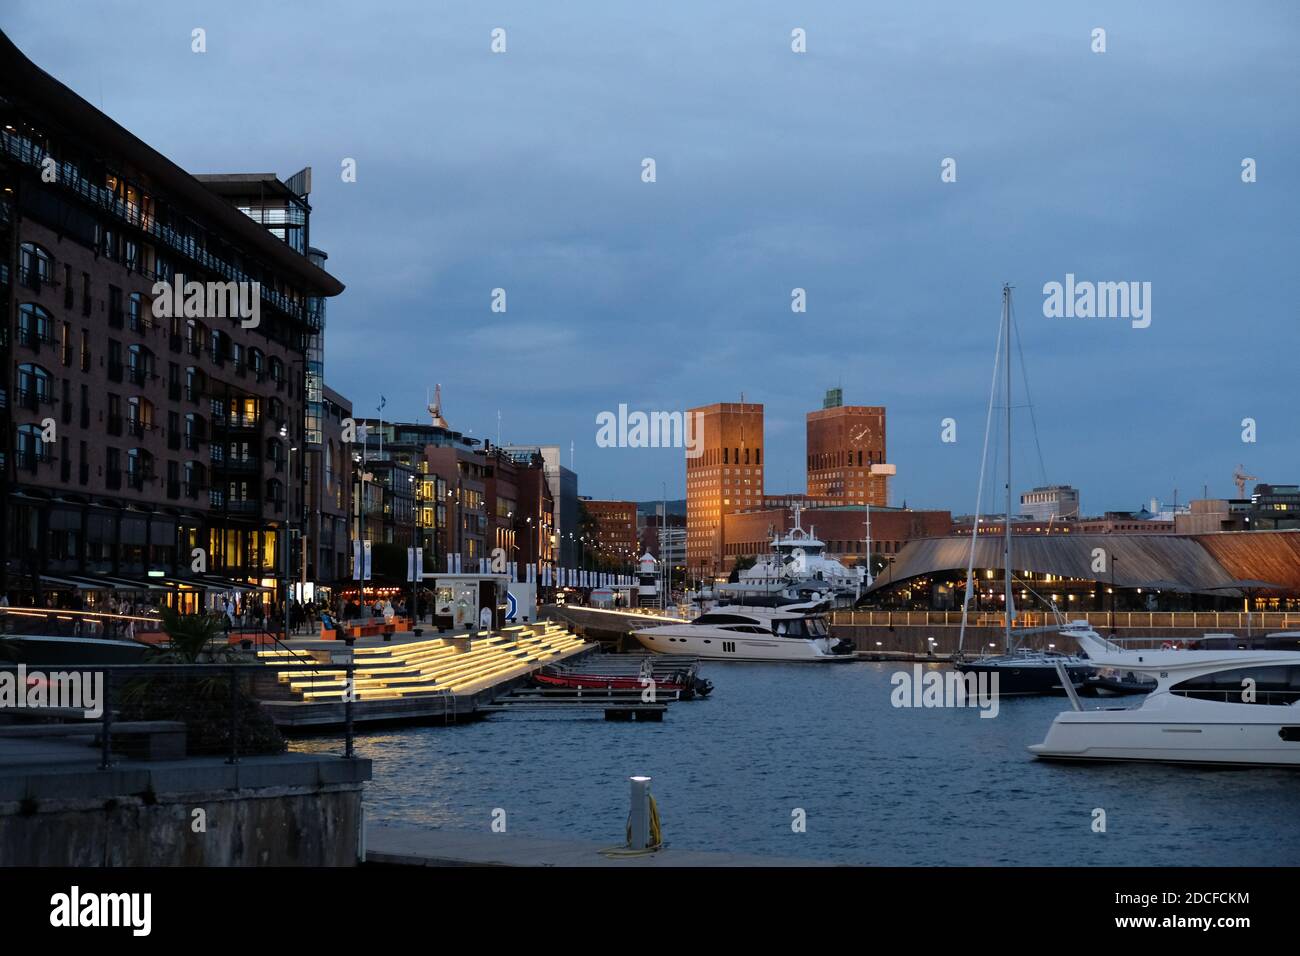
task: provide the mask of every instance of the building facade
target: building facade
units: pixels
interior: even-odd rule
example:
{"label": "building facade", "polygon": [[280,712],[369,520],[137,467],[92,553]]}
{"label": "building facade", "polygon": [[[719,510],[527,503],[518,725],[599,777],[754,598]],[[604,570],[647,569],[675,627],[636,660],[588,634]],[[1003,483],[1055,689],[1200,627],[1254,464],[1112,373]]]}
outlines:
{"label": "building facade", "polygon": [[637,530],[637,503],[632,501],[600,500],[583,498],[583,504],[594,525],[595,547],[599,553],[616,568],[626,569],[627,574],[634,568],[636,559],[640,557]]}
{"label": "building facade", "polygon": [[306,350],[315,320],[309,302],[341,293],[343,286],[306,255],[310,207],[301,196],[302,226],[279,236],[249,218],[219,187],[185,172],[38,68],[0,33],[0,344],[8,378],[3,405],[3,515],[0,590],[40,589],[44,578],[115,575],[130,580],[207,574],[269,588],[281,586],[285,531],[303,518],[302,481],[304,431]]}
{"label": "building facade", "polygon": [[807,413],[806,426],[807,474],[807,493],[810,498],[826,500],[836,504],[852,504],[885,507],[888,503],[888,476],[873,473],[872,466],[886,464],[886,412],[883,406],[846,406],[838,404],[838,390],[832,390],[823,409]]}
{"label": "building facade", "polygon": [[764,495],[764,409],[760,403],[718,403],[688,410],[688,415],[699,415],[698,454],[686,456],[687,513],[687,563],[692,574],[703,576],[717,575],[723,568],[724,543],[723,522],[725,515],[759,505]]}
{"label": "building facade", "polygon": [[579,566],[581,559],[581,545],[579,539],[579,503],[578,478],[577,473],[561,464],[561,448],[556,445],[511,444],[503,446],[506,452],[514,456],[539,457],[543,463],[544,473],[554,505],[552,520],[556,542],[556,560],[561,567],[574,568]]}

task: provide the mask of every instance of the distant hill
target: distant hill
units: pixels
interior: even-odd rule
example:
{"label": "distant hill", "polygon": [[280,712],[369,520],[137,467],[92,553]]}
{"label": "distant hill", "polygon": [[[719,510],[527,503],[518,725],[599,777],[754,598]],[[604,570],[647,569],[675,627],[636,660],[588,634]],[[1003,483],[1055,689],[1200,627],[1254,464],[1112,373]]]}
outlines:
{"label": "distant hill", "polygon": [[[687,511],[686,499],[678,500],[667,500],[666,505],[668,515],[686,516]],[[651,516],[656,515],[662,502],[658,500],[644,502],[637,502],[637,514]]]}

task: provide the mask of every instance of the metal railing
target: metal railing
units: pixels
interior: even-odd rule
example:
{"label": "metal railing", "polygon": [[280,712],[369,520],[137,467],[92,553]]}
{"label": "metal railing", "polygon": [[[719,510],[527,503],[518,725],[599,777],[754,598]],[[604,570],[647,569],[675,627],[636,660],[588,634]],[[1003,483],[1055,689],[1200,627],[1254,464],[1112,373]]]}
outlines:
{"label": "metal railing", "polygon": [[[186,757],[224,754],[229,765],[241,761],[242,711],[246,702],[256,700],[248,690],[241,693],[241,684],[251,685],[251,678],[282,672],[344,671],[349,686],[353,686],[356,665],[350,661],[338,663],[274,663],[118,664],[61,664],[46,668],[0,661],[0,672],[11,672],[21,679],[28,697],[34,681],[46,681],[43,704],[0,708],[0,716],[69,717],[68,709],[87,711],[89,703],[100,712],[58,726],[70,736],[98,736],[100,771],[113,768],[115,727],[126,728],[142,719],[153,721],[179,721],[187,725]],[[343,759],[355,758],[353,693],[343,693],[344,743]],[[76,675],[75,687],[84,688],[88,676],[94,679],[93,703],[82,690],[76,701],[49,701],[58,688],[65,692],[75,685],[69,676]],[[218,705],[213,680],[228,682],[230,690],[224,706]],[[54,728],[47,723],[33,725],[34,735],[47,740]],[[167,713],[167,704],[158,705],[157,698],[169,695],[179,703],[174,713]],[[141,718],[140,710],[148,710],[147,717]]]}
{"label": "metal railing", "polygon": [[[1214,630],[1237,628],[1254,628],[1276,630],[1300,629],[1300,611],[1116,611],[1096,611],[1078,612],[1063,609],[1063,614],[1071,620],[1082,620],[1095,627],[1114,627],[1130,629],[1179,628]],[[960,626],[962,611],[867,610],[858,611],[832,611],[831,622],[838,625],[885,626]],[[1054,623],[1053,615],[1040,611],[1017,611],[1013,628],[1041,627]],[[968,627],[1004,627],[1004,614],[999,611],[972,611],[968,615]]]}

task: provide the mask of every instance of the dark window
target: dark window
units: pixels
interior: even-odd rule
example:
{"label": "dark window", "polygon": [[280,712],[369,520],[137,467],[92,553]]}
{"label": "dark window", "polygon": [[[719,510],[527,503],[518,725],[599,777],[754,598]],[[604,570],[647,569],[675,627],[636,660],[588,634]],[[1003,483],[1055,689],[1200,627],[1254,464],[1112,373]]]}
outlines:
{"label": "dark window", "polygon": [[1171,687],[1170,693],[1197,699],[1234,703],[1248,703],[1278,705],[1289,705],[1300,699],[1300,665],[1237,668],[1188,679]]}

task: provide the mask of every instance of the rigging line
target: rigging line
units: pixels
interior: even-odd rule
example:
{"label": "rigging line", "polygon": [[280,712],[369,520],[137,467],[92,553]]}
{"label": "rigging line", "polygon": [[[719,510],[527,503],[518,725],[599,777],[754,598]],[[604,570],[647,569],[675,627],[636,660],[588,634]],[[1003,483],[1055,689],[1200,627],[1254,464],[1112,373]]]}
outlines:
{"label": "rigging line", "polygon": [[971,545],[968,562],[957,653],[960,659],[963,646],[973,579],[973,567],[979,528],[979,517],[983,494],[984,482],[988,458],[988,445],[998,381],[998,374],[1001,363],[1002,341],[1003,327],[999,321],[999,329],[995,351],[995,359],[987,413],[977,494],[977,502],[971,532]]}
{"label": "rigging line", "polygon": [[1022,376],[1022,382],[1025,390],[1026,402],[1029,412],[1040,469],[1040,473],[1043,485],[1047,485],[1047,475],[1039,437],[1033,405],[1027,377],[1027,368],[1024,360],[1023,349],[1023,343],[1018,326],[1015,320],[1014,303],[1011,307],[1011,320],[1015,333],[1015,339],[1020,361]]}

